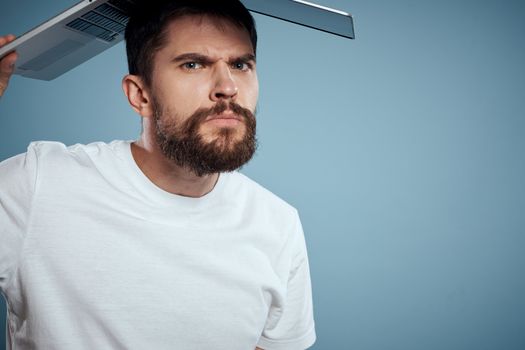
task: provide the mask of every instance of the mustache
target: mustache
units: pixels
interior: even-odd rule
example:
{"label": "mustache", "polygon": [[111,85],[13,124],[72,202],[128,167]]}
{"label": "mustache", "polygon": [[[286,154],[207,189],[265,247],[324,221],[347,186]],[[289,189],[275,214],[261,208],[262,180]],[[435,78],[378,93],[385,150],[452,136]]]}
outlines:
{"label": "mustache", "polygon": [[256,122],[254,113],[247,109],[232,101],[228,103],[224,101],[218,101],[213,107],[209,108],[202,108],[198,110],[189,118],[185,121],[182,128],[188,132],[192,132],[196,130],[200,123],[204,122],[208,117],[213,115],[217,115],[229,110],[239,116],[243,122],[251,126],[255,127]]}

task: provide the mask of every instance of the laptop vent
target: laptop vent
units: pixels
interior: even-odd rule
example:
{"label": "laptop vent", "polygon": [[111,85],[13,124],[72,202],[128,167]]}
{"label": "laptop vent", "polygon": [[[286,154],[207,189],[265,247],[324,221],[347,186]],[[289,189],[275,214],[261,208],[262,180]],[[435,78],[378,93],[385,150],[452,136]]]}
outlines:
{"label": "laptop vent", "polygon": [[68,27],[94,36],[105,41],[110,42],[114,40],[125,32],[125,27],[129,19],[127,15],[121,11],[107,4],[104,4],[88,12],[81,17],[74,20],[66,25]]}
{"label": "laptop vent", "polygon": [[91,35],[99,38],[108,42],[113,41],[119,34],[103,28],[81,19],[76,19],[66,25],[71,28]]}
{"label": "laptop vent", "polygon": [[126,25],[129,19],[129,16],[125,14],[125,13],[107,4],[104,4],[93,10],[109,18],[110,19],[120,23]]}
{"label": "laptop vent", "polygon": [[127,13],[131,13],[134,7],[135,0],[109,0],[108,3],[121,10],[122,12]]}
{"label": "laptop vent", "polygon": [[81,17],[95,24],[112,31],[114,32],[123,33],[125,29],[125,25],[123,25],[105,17],[93,11],[91,11]]}

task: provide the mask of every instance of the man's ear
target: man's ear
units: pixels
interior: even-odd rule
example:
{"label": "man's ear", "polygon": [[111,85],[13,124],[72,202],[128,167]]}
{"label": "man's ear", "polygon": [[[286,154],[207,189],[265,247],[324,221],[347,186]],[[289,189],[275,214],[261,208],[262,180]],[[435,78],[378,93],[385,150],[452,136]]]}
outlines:
{"label": "man's ear", "polygon": [[122,87],[125,94],[131,107],[140,115],[145,118],[151,118],[153,114],[153,108],[152,101],[149,94],[149,91],[143,81],[139,76],[127,74],[122,81]]}

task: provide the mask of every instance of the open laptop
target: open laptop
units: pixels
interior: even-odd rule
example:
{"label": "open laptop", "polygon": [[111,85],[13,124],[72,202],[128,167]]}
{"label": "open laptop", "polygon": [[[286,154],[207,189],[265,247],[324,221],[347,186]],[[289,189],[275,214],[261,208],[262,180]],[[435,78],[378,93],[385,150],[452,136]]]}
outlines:
{"label": "open laptop", "polygon": [[[51,80],[57,77],[118,43],[124,39],[124,33],[133,0],[84,0],[26,33],[0,49],[0,58],[13,51],[17,51],[18,55],[17,65],[14,73],[23,76],[43,80]],[[301,0],[240,0],[250,11],[313,28],[337,35],[353,39],[354,35],[353,19],[350,14]]]}

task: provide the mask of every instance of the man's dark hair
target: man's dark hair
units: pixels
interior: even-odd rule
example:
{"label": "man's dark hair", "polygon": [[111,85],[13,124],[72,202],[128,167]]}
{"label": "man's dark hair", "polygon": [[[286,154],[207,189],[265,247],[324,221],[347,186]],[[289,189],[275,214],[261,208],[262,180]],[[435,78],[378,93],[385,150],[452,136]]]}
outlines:
{"label": "man's dark hair", "polygon": [[254,19],[241,2],[236,0],[156,0],[143,1],[139,0],[136,4],[126,28],[125,35],[129,74],[141,76],[147,86],[151,86],[151,75],[153,71],[153,57],[166,43],[166,30],[169,23],[174,20],[183,16],[190,15],[202,16],[204,15],[219,19],[224,19],[236,25],[241,29],[245,29],[249,34],[254,52],[256,52],[257,36]]}

